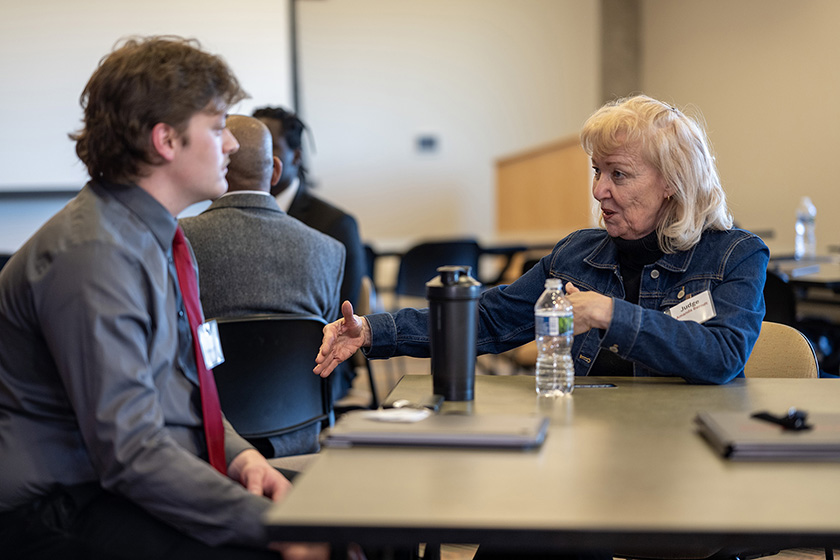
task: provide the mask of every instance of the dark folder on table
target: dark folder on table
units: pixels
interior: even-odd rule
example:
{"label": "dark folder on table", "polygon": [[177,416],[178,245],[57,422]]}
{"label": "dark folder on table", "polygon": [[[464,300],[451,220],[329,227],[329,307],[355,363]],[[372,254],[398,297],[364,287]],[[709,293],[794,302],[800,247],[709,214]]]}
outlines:
{"label": "dark folder on table", "polygon": [[324,435],[323,444],[332,447],[343,447],[359,445],[414,446],[492,448],[507,448],[524,449],[538,447],[543,443],[548,427],[548,418],[529,415],[481,415],[443,414],[431,415],[420,421],[408,423],[398,422],[384,422],[377,419],[367,411],[354,411],[344,415]]}
{"label": "dark folder on table", "polygon": [[776,424],[755,418],[748,412],[718,412],[700,411],[696,418],[699,431],[708,441],[716,451],[724,457],[735,460],[826,460],[835,461],[840,460],[840,413],[813,413],[808,415],[808,422],[813,428],[806,430],[786,430]]}

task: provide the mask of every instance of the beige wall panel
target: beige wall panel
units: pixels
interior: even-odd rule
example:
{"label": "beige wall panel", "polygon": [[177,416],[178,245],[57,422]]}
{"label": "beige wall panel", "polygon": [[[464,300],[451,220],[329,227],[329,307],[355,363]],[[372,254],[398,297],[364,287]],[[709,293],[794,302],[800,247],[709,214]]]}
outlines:
{"label": "beige wall panel", "polygon": [[646,93],[683,107],[697,107],[705,117],[722,179],[737,224],[752,230],[775,229],[775,238],[770,241],[771,251],[792,252],[796,206],[802,196],[809,195],[817,206],[817,241],[820,251],[840,242],[840,221],[833,218],[840,204],[834,163],[840,146],[840,104],[836,103],[840,86],[840,3],[835,0],[710,0],[698,1],[644,0],[642,14],[643,58],[642,84]]}
{"label": "beige wall panel", "polygon": [[571,138],[497,161],[497,231],[502,232],[566,231],[586,227],[590,224],[590,170],[589,158],[580,146],[577,138]]}

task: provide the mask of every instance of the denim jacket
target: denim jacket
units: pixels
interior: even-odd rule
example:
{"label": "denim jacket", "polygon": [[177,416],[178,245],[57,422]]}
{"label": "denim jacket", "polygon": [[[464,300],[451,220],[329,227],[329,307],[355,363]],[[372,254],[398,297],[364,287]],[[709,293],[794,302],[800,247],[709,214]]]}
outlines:
{"label": "denim jacket", "polygon": [[[757,339],[764,314],[763,290],[769,251],[761,239],[744,230],[706,231],[697,245],[686,251],[665,255],[642,270],[639,305],[624,301],[625,292],[618,264],[617,248],[603,229],[588,229],[575,232],[559,242],[550,254],[511,285],[497,287],[484,292],[479,299],[478,353],[499,353],[534,340],[534,305],[542,292],[546,278],[560,278],[564,284],[571,282],[583,291],[595,291],[612,297],[614,302],[613,318],[607,330],[593,329],[574,337],[572,352],[576,375],[587,375],[599,351],[611,351],[634,364],[634,376],[677,376],[696,383],[724,383],[743,375],[744,365]],[[381,358],[402,355],[425,357],[429,355],[428,310],[404,309],[394,314],[385,313],[367,316],[373,338],[368,357]],[[716,315],[702,324],[692,321],[680,321],[665,313],[670,308],[707,290],[710,291]]]}

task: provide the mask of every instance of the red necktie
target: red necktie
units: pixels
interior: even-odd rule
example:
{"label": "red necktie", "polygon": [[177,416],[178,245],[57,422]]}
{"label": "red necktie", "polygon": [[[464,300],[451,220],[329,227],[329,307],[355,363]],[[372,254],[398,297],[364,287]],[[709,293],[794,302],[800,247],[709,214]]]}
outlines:
{"label": "red necktie", "polygon": [[199,300],[195,273],[190,252],[182,230],[178,225],[173,242],[173,255],[183,301],[187,314],[194,345],[202,406],[203,421],[208,450],[209,463],[221,473],[226,475],[226,464],[224,446],[224,431],[218,393],[212,372],[206,368],[198,337],[197,327],[203,322],[203,313]]}

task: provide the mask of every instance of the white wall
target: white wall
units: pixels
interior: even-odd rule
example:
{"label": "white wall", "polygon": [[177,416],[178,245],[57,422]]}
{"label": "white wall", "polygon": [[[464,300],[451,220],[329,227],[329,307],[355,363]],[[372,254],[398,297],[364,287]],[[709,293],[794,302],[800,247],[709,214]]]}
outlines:
{"label": "white wall", "polygon": [[[66,135],[80,127],[82,114],[79,104],[79,96],[100,58],[109,52],[116,41],[126,35],[173,34],[198,38],[206,49],[224,57],[252,98],[242,102],[234,111],[249,112],[256,105],[288,103],[291,97],[288,20],[288,0],[241,0],[234,5],[223,0],[146,0],[140,3],[108,0],[29,0],[24,2],[4,2],[0,12],[0,116],[5,133],[0,141],[0,191],[23,190],[79,189],[86,180],[86,172],[75,156],[74,144]],[[30,200],[0,196],[0,252],[13,251],[62,205],[60,197],[35,197]]]}
{"label": "white wall", "polygon": [[810,195],[817,206],[817,245],[840,244],[840,220],[834,219],[840,200],[835,169],[840,147],[840,39],[840,3],[835,0],[711,0],[684,2],[665,0],[643,0],[643,82],[645,92],[681,106],[695,104],[705,116],[722,177],[736,221],[747,229],[776,229],[770,249],[792,251],[794,212],[801,196]]}
{"label": "white wall", "polygon": [[[492,234],[495,224],[495,190],[494,159],[575,133],[599,102],[599,2],[572,0],[332,0],[299,3],[302,116],[314,133],[316,151],[310,158],[311,177],[317,181],[322,195],[357,215],[364,239],[416,238],[434,234]],[[433,134],[439,139],[439,151],[433,155],[417,154],[413,145],[419,134]]]}
{"label": "white wall", "polygon": [[290,97],[287,1],[272,0],[241,0],[234,9],[223,0],[145,0],[141,2],[115,2],[111,0],[32,0],[25,2],[5,2],[0,19],[0,72],[4,84],[0,98],[1,120],[14,141],[5,141],[0,154],[0,189],[75,187],[88,176],[75,155],[73,143],[66,134],[79,128],[82,115],[78,100],[83,88],[101,58],[110,51],[117,40],[127,35],[174,34],[198,38],[206,49],[224,56],[252,98],[241,105],[249,109],[255,104],[286,102]]}
{"label": "white wall", "polygon": [[[309,164],[324,196],[357,214],[365,238],[416,237],[431,233],[492,233],[494,217],[493,159],[574,132],[597,105],[599,56],[598,2],[570,0],[326,0],[299,3],[303,112],[314,133],[316,149]],[[818,244],[840,243],[840,221],[832,219],[840,199],[832,167],[840,141],[840,66],[839,3],[834,0],[695,0],[689,1],[643,0],[643,90],[681,106],[695,104],[705,115],[723,179],[737,222],[751,229],[777,229],[776,245],[792,244],[793,211],[801,195],[810,195],[818,206]],[[19,210],[0,198],[0,251],[16,248],[53,210],[50,202]],[[70,47],[48,37],[61,35],[60,22],[44,16],[44,30],[25,26],[0,28],[4,61],[8,44],[26,45],[62,56]],[[271,25],[212,0],[208,12],[224,12],[234,30],[285,29],[285,8],[278,10]],[[440,152],[423,157],[412,150],[416,134],[433,133],[440,138]],[[20,132],[7,128],[0,150],[6,154]],[[0,118],[7,124],[15,104],[3,103]],[[63,124],[52,133],[63,139],[69,125]],[[265,101],[288,104],[287,98]],[[219,53],[229,48],[219,43]]]}

